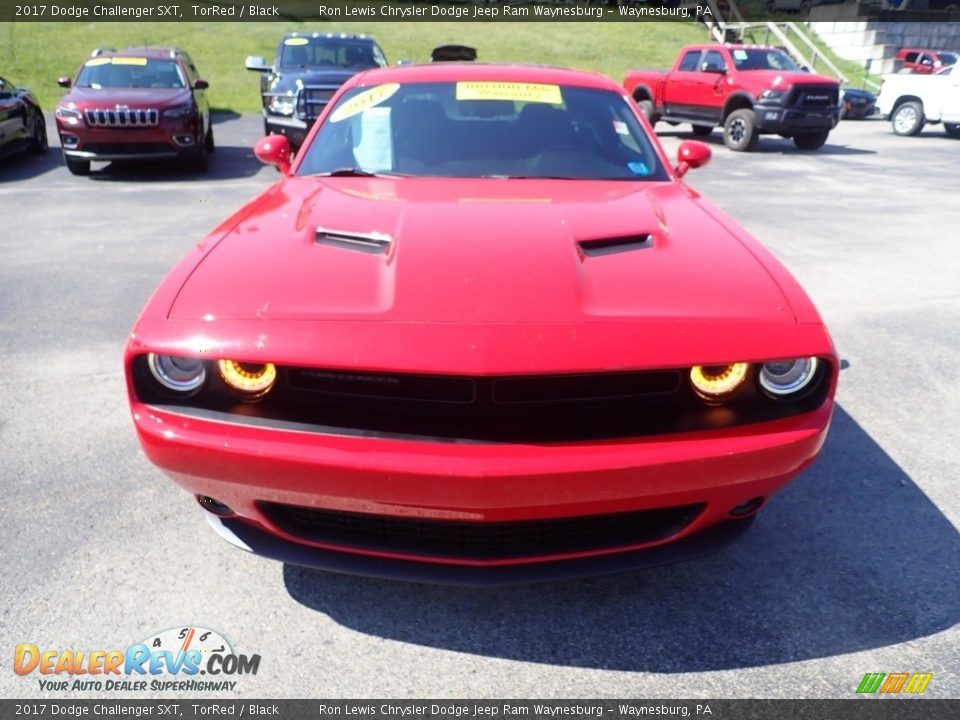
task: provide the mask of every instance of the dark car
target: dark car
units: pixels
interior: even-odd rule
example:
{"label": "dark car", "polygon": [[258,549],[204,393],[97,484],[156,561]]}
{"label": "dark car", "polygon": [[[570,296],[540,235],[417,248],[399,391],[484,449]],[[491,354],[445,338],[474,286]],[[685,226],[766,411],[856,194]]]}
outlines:
{"label": "dark car", "polygon": [[877,112],[876,104],[877,96],[870,92],[862,89],[854,88],[842,88],[840,102],[840,119],[864,119],[869,117]]}
{"label": "dark car", "polygon": [[265,134],[281,134],[287,137],[295,149],[302,144],[308,131],[340,86],[354,75],[367,69],[387,66],[387,60],[380,46],[369,36],[338,33],[293,33],[282,36],[272,66],[263,57],[249,56],[244,64],[248,70],[262,73],[261,86]]}
{"label": "dark car", "polygon": [[207,154],[215,149],[206,90],[209,84],[200,77],[192,59],[185,51],[173,48],[130,48],[122,51],[96,50],[81,66],[75,78],[63,77],[57,82],[71,91],[61,99],[56,111],[57,125],[68,169],[75,175],[89,174],[91,161],[123,161],[153,159],[184,159],[198,169],[206,168]]}
{"label": "dark car", "polygon": [[7,79],[0,77],[0,157],[22,150],[28,150],[40,154],[45,153],[48,147],[46,126],[41,107],[30,90],[18,87]]}

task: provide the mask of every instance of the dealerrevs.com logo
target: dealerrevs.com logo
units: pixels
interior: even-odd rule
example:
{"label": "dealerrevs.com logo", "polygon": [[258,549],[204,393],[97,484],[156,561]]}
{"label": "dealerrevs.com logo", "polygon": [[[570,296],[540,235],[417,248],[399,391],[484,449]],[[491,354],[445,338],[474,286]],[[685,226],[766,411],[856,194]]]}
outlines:
{"label": "dealerrevs.com logo", "polygon": [[234,691],[238,683],[237,676],[257,674],[261,658],[259,654],[248,655],[236,653],[228,640],[217,631],[197,626],[185,626],[157,632],[123,650],[79,650],[43,649],[32,643],[22,643],[15,647],[13,669],[16,674],[23,676],[35,675],[42,691],[118,691],[122,692],[153,691]]}

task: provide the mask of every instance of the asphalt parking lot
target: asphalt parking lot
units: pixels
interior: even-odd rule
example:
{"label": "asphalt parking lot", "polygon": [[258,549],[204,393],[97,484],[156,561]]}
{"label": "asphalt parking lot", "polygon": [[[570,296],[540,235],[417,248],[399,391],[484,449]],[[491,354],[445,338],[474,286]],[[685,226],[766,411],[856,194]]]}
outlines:
{"label": "asphalt parking lot", "polygon": [[[821,310],[843,359],[838,408],[825,450],[814,468],[772,501],[743,540],[718,554],[682,565],[566,583],[484,590],[403,584],[313,572],[236,551],[211,532],[191,498],[146,461],[139,448],[127,410],[121,360],[124,340],[147,297],[169,268],[210,229],[278,178],[250,152],[262,126],[258,116],[221,116],[216,127],[218,149],[205,176],[165,167],[98,171],[86,179],[69,175],[55,147],[45,159],[18,157],[0,163],[0,468],[6,493],[0,525],[0,646],[8,659],[17,643],[83,650],[123,648],[161,629],[192,624],[222,631],[238,651],[263,657],[258,675],[240,678],[232,697],[851,697],[865,672],[934,672],[926,696],[960,697],[960,475],[958,363],[960,359],[960,143],[933,126],[916,138],[895,137],[885,122],[843,122],[820,152],[799,153],[789,141],[765,137],[755,154],[731,154],[713,134],[714,162],[687,175],[687,181],[763,240],[797,277]],[[0,675],[0,697],[64,696],[40,690],[35,675],[18,678],[7,667]],[[688,133],[661,124],[658,128],[671,156]]]}

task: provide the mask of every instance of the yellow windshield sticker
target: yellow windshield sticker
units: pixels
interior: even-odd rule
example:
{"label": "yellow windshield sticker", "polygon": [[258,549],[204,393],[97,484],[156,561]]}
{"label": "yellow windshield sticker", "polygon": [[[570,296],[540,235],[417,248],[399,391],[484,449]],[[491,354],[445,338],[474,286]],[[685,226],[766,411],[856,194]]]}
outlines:
{"label": "yellow windshield sticker", "polygon": [[290,46],[301,46],[309,44],[306,38],[295,37],[287,38],[284,42],[285,45]]}
{"label": "yellow windshield sticker", "polygon": [[99,66],[103,65],[110,64],[111,60],[110,58],[96,58],[88,61],[85,64],[86,67],[90,67]]}
{"label": "yellow windshield sticker", "polygon": [[458,82],[456,86],[456,97],[457,101],[470,100],[492,100],[524,102],[534,102],[562,105],[562,99],[559,85],[524,83],[494,82]]}
{"label": "yellow windshield sticker", "polygon": [[393,95],[401,86],[397,83],[390,83],[377,86],[358,94],[338,107],[329,118],[334,123],[347,119],[383,102]]}
{"label": "yellow windshield sticker", "polygon": [[117,65],[124,65],[147,66],[147,58],[129,57],[115,57],[111,59],[112,64]]}

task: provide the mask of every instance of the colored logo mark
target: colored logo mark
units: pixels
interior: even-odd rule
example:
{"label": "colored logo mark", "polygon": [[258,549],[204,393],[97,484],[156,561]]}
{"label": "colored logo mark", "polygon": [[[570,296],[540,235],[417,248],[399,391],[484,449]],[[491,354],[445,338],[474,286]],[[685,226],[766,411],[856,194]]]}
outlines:
{"label": "colored logo mark", "polygon": [[933,673],[911,673],[901,672],[899,673],[866,673],[855,691],[859,694],[918,694],[923,693],[933,677]]}

